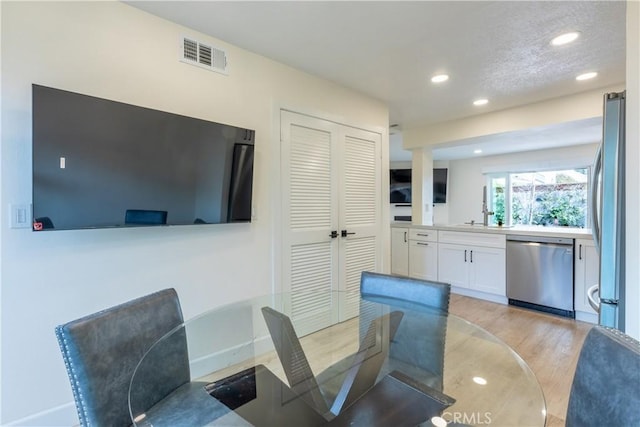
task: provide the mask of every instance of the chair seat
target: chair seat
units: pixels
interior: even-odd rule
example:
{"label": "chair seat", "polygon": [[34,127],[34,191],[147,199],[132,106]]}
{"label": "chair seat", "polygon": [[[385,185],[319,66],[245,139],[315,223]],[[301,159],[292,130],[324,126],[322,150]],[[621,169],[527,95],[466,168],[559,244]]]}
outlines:
{"label": "chair seat", "polygon": [[210,424],[215,420],[222,425],[245,426],[252,425],[210,395],[205,389],[206,382],[191,382],[183,385],[175,390],[168,396],[148,410],[144,419],[135,422],[141,425],[151,425],[155,427],[203,426]]}

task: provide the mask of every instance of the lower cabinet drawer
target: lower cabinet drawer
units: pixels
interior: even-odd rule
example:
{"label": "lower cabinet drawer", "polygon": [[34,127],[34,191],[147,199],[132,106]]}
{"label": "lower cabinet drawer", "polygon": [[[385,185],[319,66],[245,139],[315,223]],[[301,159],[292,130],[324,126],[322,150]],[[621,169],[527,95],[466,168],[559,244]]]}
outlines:
{"label": "lower cabinet drawer", "polygon": [[506,237],[504,234],[492,233],[465,232],[449,231],[443,230],[445,231],[439,231],[439,243],[443,243],[456,244],[468,246],[476,246],[500,248],[506,248]]}
{"label": "lower cabinet drawer", "polygon": [[416,240],[436,242],[438,241],[438,230],[419,229],[411,228],[409,231],[409,240]]}

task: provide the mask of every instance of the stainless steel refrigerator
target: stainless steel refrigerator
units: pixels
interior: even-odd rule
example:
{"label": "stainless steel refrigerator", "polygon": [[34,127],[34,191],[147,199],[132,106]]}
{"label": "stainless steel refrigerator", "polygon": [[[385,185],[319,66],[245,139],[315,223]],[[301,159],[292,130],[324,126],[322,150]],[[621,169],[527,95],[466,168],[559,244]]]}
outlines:
{"label": "stainless steel refrigerator", "polygon": [[588,292],[589,302],[599,314],[599,321],[601,325],[613,327],[625,331],[625,173],[625,92],[604,94],[603,139],[597,153],[593,170],[592,191],[592,225],[594,241],[600,256],[600,277],[599,284],[590,288]]}

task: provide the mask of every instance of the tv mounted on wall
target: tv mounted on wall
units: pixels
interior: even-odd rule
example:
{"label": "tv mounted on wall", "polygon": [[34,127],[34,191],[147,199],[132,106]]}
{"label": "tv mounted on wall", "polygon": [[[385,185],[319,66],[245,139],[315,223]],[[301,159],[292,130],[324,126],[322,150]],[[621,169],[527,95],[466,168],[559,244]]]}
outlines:
{"label": "tv mounted on wall", "polygon": [[411,169],[390,169],[390,203],[395,204],[411,204]]}
{"label": "tv mounted on wall", "polygon": [[433,203],[446,203],[447,189],[447,180],[448,170],[445,168],[433,168]]}
{"label": "tv mounted on wall", "polygon": [[[390,169],[390,203],[395,204],[411,204],[411,169]],[[433,203],[446,203],[447,185],[447,178],[448,170],[445,168],[435,168],[433,171]]]}
{"label": "tv mounted on wall", "polygon": [[33,84],[33,227],[34,231],[146,226],[251,222],[254,145],[255,132],[251,130]]}

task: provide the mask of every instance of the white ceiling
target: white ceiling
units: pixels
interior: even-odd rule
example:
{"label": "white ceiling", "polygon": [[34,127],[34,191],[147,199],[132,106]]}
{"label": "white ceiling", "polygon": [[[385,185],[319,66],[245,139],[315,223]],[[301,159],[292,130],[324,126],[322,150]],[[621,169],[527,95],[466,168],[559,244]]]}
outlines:
{"label": "white ceiling", "polygon": [[[128,4],[220,39],[232,44],[362,92],[387,103],[390,109],[390,122],[404,127],[441,122],[494,111],[621,83],[625,81],[625,1],[444,1],[373,1],[311,1],[293,2],[271,1],[127,1]],[[552,37],[570,30],[581,31],[581,37],[570,45],[554,47],[549,44]],[[430,76],[442,72],[450,74],[450,81],[437,86],[430,83]],[[575,76],[586,71],[598,71],[598,78],[578,83]],[[475,108],[470,102],[479,97],[489,98],[490,104]]]}

